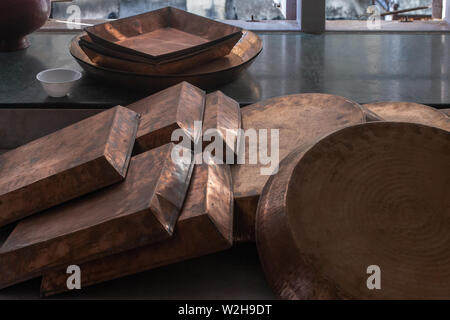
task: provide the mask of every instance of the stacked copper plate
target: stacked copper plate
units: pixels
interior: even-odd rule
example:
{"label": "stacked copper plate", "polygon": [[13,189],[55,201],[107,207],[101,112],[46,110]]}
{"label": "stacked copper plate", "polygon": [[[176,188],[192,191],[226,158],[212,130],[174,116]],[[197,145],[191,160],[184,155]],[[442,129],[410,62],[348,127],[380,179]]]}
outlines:
{"label": "stacked copper plate", "polygon": [[[109,73],[113,74],[115,80],[120,79],[123,83],[133,86],[156,89],[160,89],[184,80],[203,87],[219,82],[233,80],[256,56],[262,49],[261,41],[253,34],[236,27],[189,13],[172,7],[168,7],[154,11],[85,28],[86,33],[76,37],[71,43],[71,52],[83,68],[94,75],[107,79],[111,79]],[[219,77],[218,73],[226,72],[226,77]]]}
{"label": "stacked copper plate", "polygon": [[[124,107],[118,106],[1,155],[0,160],[0,225],[8,229],[4,237],[0,228],[0,289],[34,278],[42,277],[41,294],[47,296],[70,291],[68,267],[76,265],[82,270],[81,288],[230,248],[235,241],[255,241],[268,282],[279,297],[287,299],[449,299],[450,291],[450,119],[446,114],[427,106],[404,102],[384,102],[362,105],[342,97],[326,94],[299,94],[274,98],[240,109],[237,102],[218,91],[209,94],[185,81]],[[265,161],[254,164],[236,162],[243,154],[247,161],[252,153],[249,142],[240,135],[241,130],[277,131],[278,140],[267,139],[269,153],[279,155],[276,165],[263,176],[260,170],[271,168]],[[214,150],[215,161],[205,161],[204,153],[221,140]],[[372,280],[371,272],[378,272],[381,280]],[[188,162],[175,160],[182,155]]]}
{"label": "stacked copper plate", "polygon": [[[204,132],[215,129],[221,134],[229,130],[236,132],[240,127],[240,109],[236,102],[218,91],[209,94],[185,81],[172,87],[124,107],[118,106],[1,155],[0,160],[0,227],[5,226],[10,231],[0,238],[0,289],[34,278],[43,276],[42,295],[49,295],[68,290],[66,269],[72,265],[80,266],[83,273],[82,287],[229,248],[232,243],[233,199],[230,166],[213,161],[193,165],[193,145],[199,145],[201,151],[207,146],[199,141]],[[235,141],[228,141],[222,148],[235,149]],[[172,137],[175,131],[181,143],[175,144]],[[182,156],[186,161],[178,161],[174,155]],[[203,130],[199,130],[194,126],[200,122]]]}

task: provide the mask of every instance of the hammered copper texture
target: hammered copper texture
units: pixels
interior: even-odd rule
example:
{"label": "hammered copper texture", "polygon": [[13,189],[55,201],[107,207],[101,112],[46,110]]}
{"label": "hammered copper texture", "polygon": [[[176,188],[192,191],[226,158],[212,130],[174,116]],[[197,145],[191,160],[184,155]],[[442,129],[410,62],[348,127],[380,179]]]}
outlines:
{"label": "hammered copper texture", "polygon": [[[83,287],[148,270],[230,248],[232,241],[232,220],[233,200],[230,171],[228,165],[210,165],[202,164],[195,167],[188,193],[173,236],[168,240],[115,255],[85,263],[80,266],[83,271],[82,283]],[[41,295],[47,296],[67,291],[66,281],[67,277],[65,270],[61,270],[44,274],[41,286]]]}
{"label": "hammered copper texture", "polygon": [[214,44],[220,43],[236,35],[241,33],[241,29],[237,27],[226,24],[171,7],[161,9],[84,28],[93,42],[115,51],[125,52],[137,56],[145,57],[150,61],[161,61],[167,58],[171,58],[209,48],[214,48]]}
{"label": "hammered copper texture", "polygon": [[[450,187],[450,133],[441,129],[412,123],[374,122],[348,127],[337,131],[320,140],[311,147],[297,149],[282,162],[278,174],[270,178],[263,191],[258,207],[256,226],[257,246],[264,271],[271,286],[278,296],[285,299],[450,299],[450,235]],[[369,290],[367,286],[367,268],[372,265],[381,267],[381,290]]]}
{"label": "hammered copper texture", "polygon": [[191,140],[195,142],[200,138],[201,132],[194,131],[194,121],[203,121],[205,98],[205,92],[186,82],[183,82],[174,86],[131,104],[126,107],[142,115],[138,130],[136,140],[135,152],[143,152],[170,142],[173,131],[177,129],[182,129],[184,133],[183,137]]}
{"label": "hammered copper texture", "polygon": [[[203,134],[202,138],[203,142],[203,148],[204,152],[207,151],[224,163],[227,163],[227,157],[231,164],[235,159],[235,155],[237,152],[237,142],[238,132],[241,128],[242,121],[241,118],[240,107],[237,102],[224,94],[220,90],[206,95],[205,112],[203,120]],[[207,145],[211,145],[210,149]],[[215,139],[217,136],[218,140]]]}
{"label": "hammered copper texture", "polygon": [[[268,129],[268,151],[271,151],[270,140],[271,129],[279,129],[279,157],[280,161],[297,147],[310,143],[319,137],[342,127],[365,122],[365,115],[358,104],[342,97],[325,94],[299,94],[270,99],[241,109],[242,117],[242,126],[244,130],[253,129]],[[245,149],[239,151],[245,153],[245,164],[236,165],[232,166],[233,185],[235,198],[235,223],[234,228],[236,241],[245,241],[254,240],[254,220],[258,198],[269,176],[260,174],[260,168],[267,166],[259,164],[249,164],[249,153],[248,142],[246,138]]]}
{"label": "hammered copper texture", "polygon": [[14,221],[122,180],[126,174],[138,124],[138,115],[134,112],[125,108],[118,106],[36,140],[4,154],[0,155],[0,226]]}
{"label": "hammered copper texture", "polygon": [[367,104],[363,106],[387,121],[391,121],[408,122],[419,123],[440,128],[445,130],[450,131],[450,119],[442,111],[425,105],[408,102],[379,102],[375,103]]}
{"label": "hammered copper texture", "polygon": [[128,175],[124,182],[104,189],[29,218],[19,223],[0,249],[0,288],[8,286],[40,275],[54,268],[65,268],[69,265],[77,264],[152,243],[171,236],[188,187],[193,165],[173,162],[171,158],[172,149],[179,147],[169,144],[132,158]]}
{"label": "hammered copper texture", "polygon": [[131,88],[134,90],[145,90],[145,92],[156,92],[176,84],[182,81],[186,81],[203,89],[212,89],[235,80],[247,69],[262,50],[262,41],[257,35],[249,31],[244,31],[242,37],[227,56],[193,67],[179,74],[147,74],[128,72],[113,69],[100,66],[92,61],[80,47],[77,40],[85,34],[76,35],[70,44],[70,53],[88,74],[102,81],[104,81],[116,86],[123,86]]}

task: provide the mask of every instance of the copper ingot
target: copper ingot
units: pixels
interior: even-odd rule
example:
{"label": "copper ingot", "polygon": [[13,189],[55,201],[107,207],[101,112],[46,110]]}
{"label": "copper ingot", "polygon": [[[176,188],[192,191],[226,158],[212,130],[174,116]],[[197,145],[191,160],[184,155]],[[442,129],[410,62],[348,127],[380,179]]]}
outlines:
{"label": "copper ingot", "polygon": [[364,107],[377,115],[387,121],[410,122],[419,123],[444,129],[445,130],[450,131],[450,119],[442,111],[422,104],[407,102],[376,102],[378,103],[365,104]]}
{"label": "copper ingot", "polygon": [[174,130],[178,129],[182,129],[184,133],[183,137],[194,142],[198,141],[201,135],[201,131],[196,132],[194,125],[195,120],[201,122],[203,119],[205,99],[205,92],[186,82],[178,84],[131,104],[126,107],[142,115],[138,130],[136,140],[135,152],[140,153],[171,142],[171,137]]}
{"label": "copper ingot", "polygon": [[[220,90],[206,95],[205,112],[202,127],[203,134],[202,138],[203,144],[203,152],[207,151],[224,163],[227,163],[227,156],[231,163],[234,163],[236,152],[237,154],[237,144],[238,132],[241,128],[242,121],[240,107],[237,102],[224,94]],[[220,151],[221,155],[215,153]]]}
{"label": "copper ingot", "polygon": [[83,69],[90,75],[100,80],[109,82],[113,85],[124,86],[148,92],[155,92],[169,87],[183,81],[186,81],[203,89],[210,89],[237,79],[245,69],[247,69],[262,50],[262,41],[257,35],[249,31],[244,31],[242,37],[228,55],[196,66],[179,74],[146,74],[129,72],[103,67],[95,63],[80,47],[78,41],[85,33],[78,35],[71,41],[70,48],[70,52]]}
{"label": "copper ingot", "polygon": [[149,62],[156,61],[160,62],[172,58],[209,49],[213,51],[218,49],[213,45],[221,44],[233,37],[235,44],[239,39],[234,36],[242,34],[240,28],[171,7],[167,7],[149,12],[99,24],[85,28],[93,43],[98,44],[115,52],[121,52],[144,58]]}
{"label": "copper ingot", "polygon": [[24,145],[16,149],[0,155],[0,226],[4,225],[77,197],[123,180],[126,174],[138,124],[138,114],[123,107],[116,107],[89,118]]}
{"label": "copper ingot", "polygon": [[[258,207],[256,227],[256,237],[259,254],[267,279],[276,294],[283,299],[450,299],[450,170],[450,132],[441,129],[413,123],[374,122],[344,128],[325,137],[309,148],[297,149],[282,162],[278,174],[270,178],[263,191]],[[374,274],[370,266],[379,266],[381,290],[369,286],[377,283],[368,278]]]}
{"label": "copper ingot", "polygon": [[139,155],[132,158],[128,174],[124,182],[109,187],[24,220],[18,224],[0,249],[0,289],[41,275],[53,269],[66,268],[70,265],[78,265],[85,262],[145,245],[167,238],[171,236],[185,197],[191,176],[193,165],[173,162],[170,156],[175,145],[169,144]]}
{"label": "copper ingot", "polygon": [[40,28],[47,20],[50,14],[51,8],[50,0],[2,0],[0,3],[0,20],[2,24],[2,27],[0,31],[0,52],[7,51],[13,51],[27,48],[30,44],[29,40],[25,36]]}
{"label": "copper ingot", "polygon": [[[325,94],[299,94],[270,99],[241,109],[242,117],[242,126],[244,130],[251,129],[268,129],[269,136],[268,140],[270,144],[270,129],[279,129],[279,157],[280,161],[297,147],[310,143],[321,136],[348,125],[361,123],[365,122],[365,116],[359,104],[341,97]],[[251,165],[246,160],[246,164],[232,166],[232,171],[235,200],[235,241],[254,241],[254,220],[256,212],[257,203],[262,190],[269,177],[260,173],[260,169],[266,165],[257,164]],[[248,159],[248,141],[246,141],[245,150],[245,158]],[[269,144],[268,151],[272,149]]]}
{"label": "copper ingot", "polygon": [[[98,283],[137,273],[230,248],[232,241],[232,223],[233,197],[231,187],[231,174],[227,165],[210,165],[202,164],[195,167],[187,196],[173,236],[169,239],[159,243],[127,251],[123,253],[92,261],[80,265],[82,272],[81,284],[82,288]],[[65,269],[44,274],[41,286],[41,295],[47,296],[67,291],[67,274]]]}

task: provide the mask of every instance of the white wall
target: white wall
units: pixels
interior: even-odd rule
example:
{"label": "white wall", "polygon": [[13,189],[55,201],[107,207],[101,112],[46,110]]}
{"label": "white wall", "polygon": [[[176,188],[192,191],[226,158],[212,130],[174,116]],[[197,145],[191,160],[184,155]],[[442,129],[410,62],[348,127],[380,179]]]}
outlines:
{"label": "white wall", "polygon": [[450,23],[450,0],[443,0],[443,17],[446,22]]}

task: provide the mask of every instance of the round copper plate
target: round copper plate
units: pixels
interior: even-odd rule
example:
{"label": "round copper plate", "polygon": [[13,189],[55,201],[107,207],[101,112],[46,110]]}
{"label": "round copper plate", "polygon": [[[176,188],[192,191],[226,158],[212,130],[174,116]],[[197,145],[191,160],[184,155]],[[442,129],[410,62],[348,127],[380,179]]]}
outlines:
{"label": "round copper plate", "polygon": [[437,127],[445,130],[450,131],[450,120],[446,114],[434,108],[421,104],[406,102],[377,102],[379,103],[366,104],[363,106],[381,118],[387,121],[395,121],[419,123]]}
{"label": "round copper plate", "polygon": [[[271,152],[270,139],[271,129],[279,129],[279,157],[280,161],[297,147],[310,143],[321,136],[346,126],[365,122],[365,116],[359,104],[341,97],[327,94],[297,94],[267,100],[241,109],[242,117],[242,126],[244,130],[253,129],[268,129],[268,151]],[[262,175],[260,169],[269,165],[259,163],[250,165],[248,160],[244,163],[232,167],[233,183],[235,198],[235,241],[254,241],[254,220],[258,199],[269,175]],[[246,141],[245,152],[245,159],[249,158],[249,152],[248,141]]]}
{"label": "round copper plate", "polygon": [[155,92],[171,86],[183,81],[186,81],[205,90],[210,89],[235,80],[245,69],[249,67],[262,50],[262,41],[257,35],[249,31],[243,31],[243,35],[239,42],[234,46],[230,54],[222,58],[216,59],[197,67],[195,67],[184,73],[167,75],[161,74],[145,74],[122,71],[103,67],[96,64],[88,57],[78,44],[79,38],[86,34],[82,33],[72,40],[70,46],[70,51],[72,55],[84,70],[89,74],[99,79],[115,84]]}
{"label": "round copper plate", "polygon": [[[264,189],[258,206],[256,230],[257,245],[264,271],[271,286],[282,299],[450,299],[450,133],[444,130],[419,124],[392,122],[373,122],[344,128],[331,134],[320,140],[311,147],[294,151],[281,163],[279,173],[271,177]],[[379,278],[381,289],[369,289],[367,282],[374,284],[366,270],[370,266],[380,266]]]}

